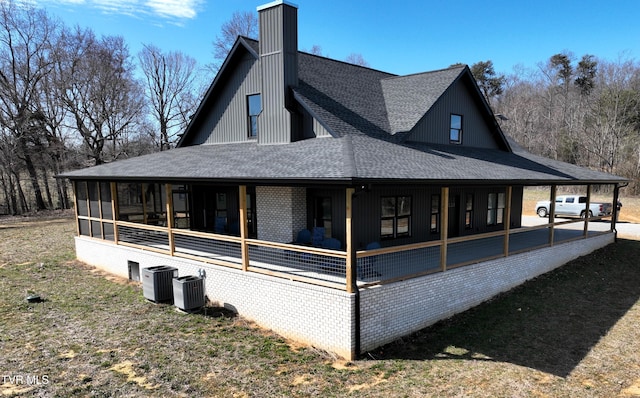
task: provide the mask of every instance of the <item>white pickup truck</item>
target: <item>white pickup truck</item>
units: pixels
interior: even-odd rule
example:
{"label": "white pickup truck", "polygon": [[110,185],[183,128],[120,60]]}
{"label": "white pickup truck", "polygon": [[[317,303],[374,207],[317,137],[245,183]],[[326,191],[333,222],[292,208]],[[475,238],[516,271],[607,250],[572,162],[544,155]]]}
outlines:
{"label": "white pickup truck", "polygon": [[[560,196],[557,196],[555,202],[555,216],[577,216],[584,218],[586,214],[586,196],[572,195],[564,195]],[[609,203],[599,203],[591,202],[589,207],[588,216],[590,218],[596,216],[607,216],[612,214],[612,205]],[[539,217],[547,217],[550,212],[550,201],[537,201],[535,208]]]}

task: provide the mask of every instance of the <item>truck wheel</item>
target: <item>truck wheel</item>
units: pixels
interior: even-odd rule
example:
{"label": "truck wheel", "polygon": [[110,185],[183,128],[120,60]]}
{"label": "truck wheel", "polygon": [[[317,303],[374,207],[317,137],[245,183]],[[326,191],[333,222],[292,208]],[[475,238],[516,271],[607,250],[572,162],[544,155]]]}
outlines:
{"label": "truck wheel", "polygon": [[[582,211],[580,215],[580,217],[584,219],[585,217],[585,213],[587,212],[583,211]],[[591,218],[593,217],[593,215],[592,211],[589,211],[588,213],[588,217]]]}
{"label": "truck wheel", "polygon": [[543,207],[541,207],[537,209],[537,212],[538,216],[543,218],[547,216],[548,214],[547,209]]}

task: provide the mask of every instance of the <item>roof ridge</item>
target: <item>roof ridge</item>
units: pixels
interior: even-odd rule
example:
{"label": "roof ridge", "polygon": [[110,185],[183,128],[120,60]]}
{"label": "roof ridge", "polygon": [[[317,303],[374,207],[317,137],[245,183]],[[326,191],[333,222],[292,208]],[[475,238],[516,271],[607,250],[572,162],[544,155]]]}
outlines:
{"label": "roof ridge", "polygon": [[457,69],[463,70],[463,69],[468,67],[466,64],[464,65],[458,65],[440,69],[436,70],[427,71],[423,72],[419,72],[405,75],[400,75],[392,76],[381,80],[391,80],[401,78],[411,77],[423,75],[439,73],[447,71],[451,71]]}
{"label": "roof ridge", "polygon": [[326,56],[320,55],[315,54],[300,50],[298,50],[298,53],[301,54],[334,62],[359,68],[381,73],[393,75],[388,78],[399,76],[393,73],[373,68],[344,61],[332,58]]}

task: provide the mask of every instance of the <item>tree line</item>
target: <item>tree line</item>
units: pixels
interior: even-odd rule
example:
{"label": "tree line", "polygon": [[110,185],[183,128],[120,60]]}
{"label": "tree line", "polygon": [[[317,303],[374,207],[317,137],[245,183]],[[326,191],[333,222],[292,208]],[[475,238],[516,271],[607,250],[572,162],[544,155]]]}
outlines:
{"label": "tree line", "polygon": [[631,195],[640,195],[640,65],[634,60],[621,58],[616,61],[608,61],[589,54],[577,58],[572,52],[566,51],[551,56],[531,71],[518,66],[511,75],[496,75],[491,61],[479,62],[471,68],[481,90],[492,106],[504,131],[522,147],[533,153],[596,170],[614,174],[628,178],[631,182],[622,194]]}
{"label": "tree line", "polygon": [[[180,52],[164,52],[149,42],[138,54],[131,54],[124,39],[119,36],[97,36],[91,29],[79,27],[70,28],[43,10],[16,6],[9,2],[0,2],[0,208],[14,215],[39,210],[71,207],[71,191],[67,181],[52,177],[64,171],[172,148],[194,112],[205,89],[238,35],[257,36],[257,18],[250,13],[235,13],[221,28],[222,33],[213,42],[213,64],[198,66],[194,58]],[[566,52],[552,56],[533,70],[517,69],[510,75],[496,74],[491,61],[478,62],[471,67],[480,89],[498,116],[502,129],[524,148],[534,153],[583,166],[624,176],[633,181],[627,193],[640,194],[640,69],[634,60],[611,62],[587,54],[578,60],[573,54]],[[351,54],[347,61],[365,66],[368,62],[359,54]],[[316,45],[309,52],[321,55],[321,48]]]}
{"label": "tree line", "polygon": [[97,36],[91,29],[66,26],[40,9],[27,8],[7,2],[0,2],[0,195],[5,213],[17,214],[47,209],[70,207],[70,188],[65,180],[51,178],[60,172],[170,148],[186,125],[197,104],[202,89],[196,80],[198,66],[193,58],[179,52],[164,52],[152,44],[146,44],[137,56],[131,54],[122,36]]}

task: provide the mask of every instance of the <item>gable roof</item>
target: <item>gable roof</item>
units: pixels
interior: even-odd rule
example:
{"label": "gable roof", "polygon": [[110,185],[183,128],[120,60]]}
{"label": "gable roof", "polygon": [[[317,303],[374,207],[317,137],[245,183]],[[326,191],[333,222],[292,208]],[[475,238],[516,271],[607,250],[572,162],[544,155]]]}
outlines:
{"label": "gable roof", "polygon": [[385,103],[389,112],[390,134],[410,131],[422,117],[426,110],[430,109],[452,83],[458,78],[465,68],[464,65],[443,70],[405,76],[400,76],[381,80]]}
{"label": "gable roof", "polygon": [[[217,85],[233,73],[234,65],[247,55],[258,59],[258,42],[244,37],[239,37],[195,114],[177,149],[124,160],[63,174],[67,178],[117,179],[171,181],[248,182],[279,184],[356,184],[368,182],[451,184],[573,184],[626,182],[626,179],[533,155],[523,150],[512,151],[507,138],[495,123],[496,136],[506,150],[487,149],[408,142],[408,132],[455,82],[475,83],[467,66],[407,76],[399,76],[302,52],[298,53],[299,85],[291,89],[295,100],[324,126],[332,137],[313,138],[282,145],[262,145],[252,142],[187,146],[189,132],[196,132],[214,102]],[[477,87],[471,92],[487,117],[494,123],[493,115]]]}
{"label": "gable roof", "polygon": [[256,59],[260,58],[259,57],[258,41],[242,36],[238,36],[235,42],[224,61],[214,79],[207,90],[194,114],[193,114],[184,134],[183,133],[175,146],[180,147],[187,141],[188,132],[197,130],[201,126],[202,120],[206,117],[206,113],[214,103],[216,98],[215,93],[215,88],[231,74],[234,68],[241,59],[244,54],[248,54]]}

